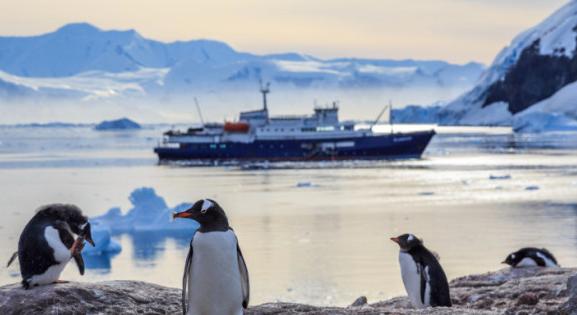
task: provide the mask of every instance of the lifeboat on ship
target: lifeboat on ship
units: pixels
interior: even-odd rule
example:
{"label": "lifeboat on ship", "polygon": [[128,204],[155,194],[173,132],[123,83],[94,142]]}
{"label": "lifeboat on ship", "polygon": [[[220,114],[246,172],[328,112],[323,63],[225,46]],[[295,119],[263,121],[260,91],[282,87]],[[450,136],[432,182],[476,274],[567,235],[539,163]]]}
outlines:
{"label": "lifeboat on ship", "polygon": [[225,122],[224,127],[224,131],[228,133],[248,133],[250,129],[250,125],[248,123],[244,122]]}

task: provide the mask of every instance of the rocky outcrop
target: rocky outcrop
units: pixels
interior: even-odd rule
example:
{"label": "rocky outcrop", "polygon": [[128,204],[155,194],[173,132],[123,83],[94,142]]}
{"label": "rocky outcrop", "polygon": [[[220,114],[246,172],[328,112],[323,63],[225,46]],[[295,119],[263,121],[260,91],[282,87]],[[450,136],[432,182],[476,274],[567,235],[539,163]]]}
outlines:
{"label": "rocky outcrop", "polygon": [[562,51],[560,55],[542,55],[539,53],[540,49],[540,40],[536,40],[532,45],[523,50],[516,64],[511,67],[502,80],[498,80],[488,87],[483,105],[483,107],[499,102],[504,102],[508,104],[508,109],[512,114],[516,114],[541,101],[550,97],[565,86],[573,82],[577,81],[577,53],[570,58],[564,55]]}
{"label": "rocky outcrop", "polygon": [[[577,270],[564,268],[524,268],[522,269],[507,269],[480,275],[467,276],[453,280],[450,284],[454,307],[417,310],[412,308],[407,298],[400,297],[381,302],[370,304],[362,297],[348,307],[322,307],[291,303],[268,303],[251,307],[246,313],[250,315],[303,314],[333,315],[346,314],[386,315],[391,314],[436,314],[441,315],[466,314],[519,314],[577,314]],[[16,284],[0,287],[0,314],[180,314],[180,290],[147,283],[131,281],[109,281],[97,283],[69,283],[40,287],[26,291]]]}

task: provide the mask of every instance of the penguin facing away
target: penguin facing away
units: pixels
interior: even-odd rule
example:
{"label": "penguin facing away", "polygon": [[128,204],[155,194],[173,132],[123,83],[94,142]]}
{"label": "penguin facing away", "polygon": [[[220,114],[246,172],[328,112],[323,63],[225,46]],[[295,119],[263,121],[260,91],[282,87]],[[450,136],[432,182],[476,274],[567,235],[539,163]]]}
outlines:
{"label": "penguin facing away", "polygon": [[227,217],[224,211],[214,200],[205,199],[196,202],[190,209],[173,215],[174,218],[180,218],[193,219],[199,223],[200,227],[192,238],[188,255],[186,260],[183,278],[183,288],[182,299],[183,313],[191,315],[212,314],[234,315],[243,314],[249,303],[250,288],[248,271],[235,233],[229,225]]}
{"label": "penguin facing away", "polygon": [[390,238],[400,246],[399,260],[403,282],[409,298],[415,308],[419,308],[444,306],[448,307],[452,306],[447,278],[442,268],[434,254],[425,247],[420,239],[411,234],[404,234],[397,237]]}
{"label": "penguin facing away", "polygon": [[18,252],[14,254],[8,263],[9,266],[17,255],[19,260],[22,283],[25,290],[35,286],[61,282],[59,278],[62,271],[70,260],[74,259],[79,269],[80,274],[84,275],[84,263],[81,253],[86,239],[93,247],[90,224],[79,208],[73,205],[59,204],[52,204],[41,207],[25,227],[20,236],[18,247]]}
{"label": "penguin facing away", "polygon": [[506,264],[514,268],[521,267],[539,266],[542,267],[559,267],[556,259],[551,252],[544,248],[540,249],[531,247],[526,247],[519,250],[508,255],[502,263]]}

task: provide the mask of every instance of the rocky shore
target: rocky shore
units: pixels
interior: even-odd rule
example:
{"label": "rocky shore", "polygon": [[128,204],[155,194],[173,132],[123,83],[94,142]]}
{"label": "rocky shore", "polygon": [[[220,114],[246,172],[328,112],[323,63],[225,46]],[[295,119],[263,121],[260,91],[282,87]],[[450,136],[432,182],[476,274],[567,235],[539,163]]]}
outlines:
{"label": "rocky shore", "polygon": [[[521,269],[505,269],[480,275],[475,275],[454,279],[450,284],[454,307],[419,310],[413,309],[406,297],[399,297],[376,303],[372,303],[361,297],[354,302],[354,306],[344,307],[320,307],[291,303],[268,303],[250,307],[247,314],[252,315],[297,314],[433,314],[511,314],[519,315],[538,314],[577,314],[577,269],[559,268],[523,268]],[[96,283],[69,283],[41,287],[25,291],[17,283],[0,287],[0,314],[181,314],[180,303],[180,289],[170,288],[148,283],[133,281],[109,281]]]}

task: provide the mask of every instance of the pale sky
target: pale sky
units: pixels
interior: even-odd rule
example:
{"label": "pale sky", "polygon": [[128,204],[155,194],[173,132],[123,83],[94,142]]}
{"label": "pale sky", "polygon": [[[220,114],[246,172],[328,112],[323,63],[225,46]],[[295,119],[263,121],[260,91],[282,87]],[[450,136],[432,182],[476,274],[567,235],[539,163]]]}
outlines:
{"label": "pale sky", "polygon": [[185,40],[204,38],[225,41],[237,50],[261,54],[295,51],[323,58],[344,57],[438,59],[461,63],[471,61],[490,63],[499,50],[510,42],[515,35],[539,22],[569,0],[234,0],[0,0],[0,35],[31,35],[50,32],[67,23],[74,22],[89,22],[103,29],[135,29],[146,37],[163,41]]}

